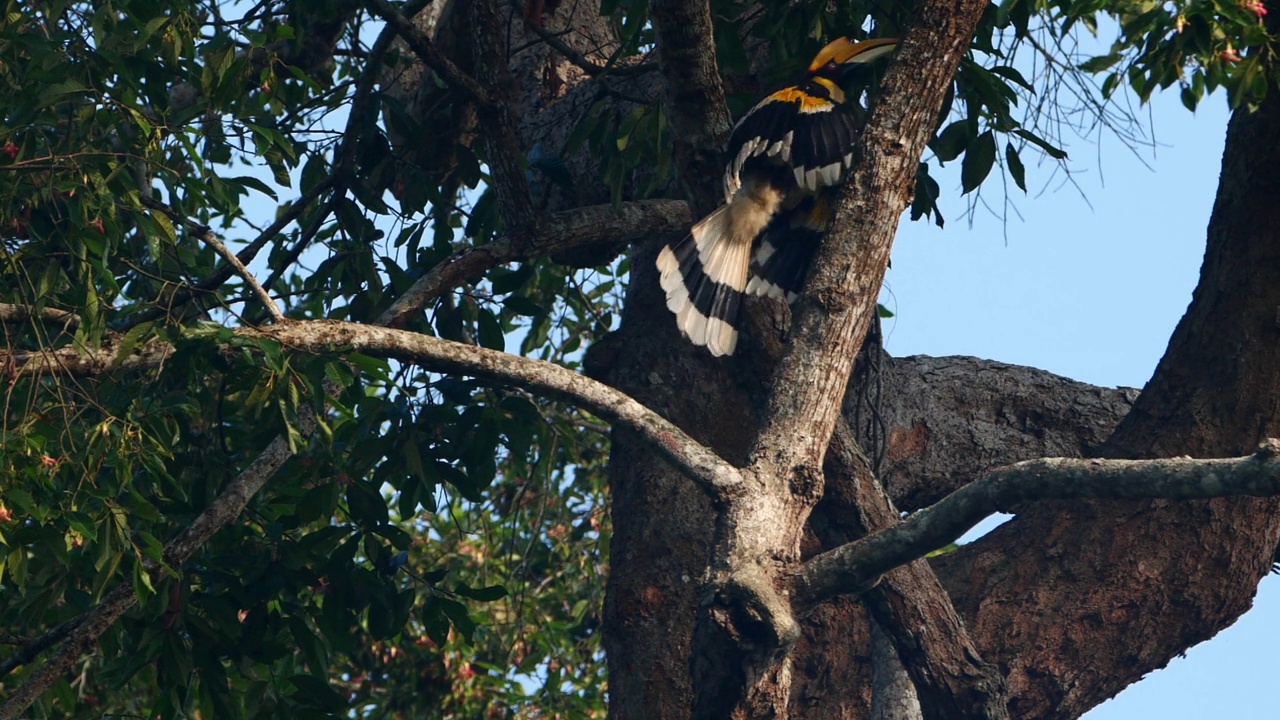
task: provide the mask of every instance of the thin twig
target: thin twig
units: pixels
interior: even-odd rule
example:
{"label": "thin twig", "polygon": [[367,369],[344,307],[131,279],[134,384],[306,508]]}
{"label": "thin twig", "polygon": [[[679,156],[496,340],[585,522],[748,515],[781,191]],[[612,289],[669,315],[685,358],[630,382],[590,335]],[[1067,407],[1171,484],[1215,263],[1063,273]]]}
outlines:
{"label": "thin twig", "polygon": [[[235,257],[246,267],[268,243],[273,241],[282,230],[305,212],[313,202],[332,187],[336,179],[330,175],[297,199],[243,249]],[[130,316],[127,322],[115,329],[126,330],[145,322],[153,321],[171,312],[173,308],[191,301],[196,295],[212,292],[221,286],[236,272],[230,264],[225,264],[204,280],[175,293],[164,307],[156,307]],[[144,196],[143,203],[147,207],[159,210],[177,222],[182,222],[189,228],[196,227],[208,231],[207,227],[189,220],[172,208],[157,200]]]}
{"label": "thin twig", "polygon": [[214,249],[235,271],[242,279],[261,303],[274,322],[280,322],[286,318],[274,300],[257,280],[244,264],[209,230],[199,236],[201,240]]}

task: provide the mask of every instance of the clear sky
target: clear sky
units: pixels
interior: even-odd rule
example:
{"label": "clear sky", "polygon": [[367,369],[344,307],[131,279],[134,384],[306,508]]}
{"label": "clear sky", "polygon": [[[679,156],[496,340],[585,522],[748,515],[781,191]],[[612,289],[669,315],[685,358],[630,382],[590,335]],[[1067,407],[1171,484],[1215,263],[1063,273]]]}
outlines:
{"label": "clear sky", "polygon": [[[1036,367],[1098,385],[1143,387],[1164,351],[1170,334],[1189,303],[1203,255],[1206,229],[1218,180],[1228,112],[1223,95],[1210,97],[1193,116],[1171,92],[1154,99],[1150,116],[1157,145],[1140,151],[1141,161],[1113,137],[1104,135],[1100,143],[1074,139],[1067,147],[1074,178],[1084,193],[1053,178],[1050,165],[1027,166],[1029,196],[1013,188],[1019,213],[1006,223],[980,208],[969,223],[959,194],[958,163],[943,184],[946,228],[905,221],[898,236],[882,302],[898,315],[885,324],[888,350],[895,355],[969,355]],[[1087,720],[1265,718],[1276,717],[1273,676],[1280,645],[1280,581],[1271,575],[1262,584],[1254,609],[1230,628],[1086,715]],[[994,206],[1004,203],[997,183],[987,197]]]}

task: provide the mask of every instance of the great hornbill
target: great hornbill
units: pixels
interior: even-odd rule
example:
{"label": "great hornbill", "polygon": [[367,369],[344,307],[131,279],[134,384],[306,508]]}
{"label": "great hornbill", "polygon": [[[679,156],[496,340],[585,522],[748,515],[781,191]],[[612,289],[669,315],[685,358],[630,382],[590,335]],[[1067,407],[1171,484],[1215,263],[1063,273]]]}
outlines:
{"label": "great hornbill", "polygon": [[744,293],[795,300],[805,278],[813,251],[829,225],[833,195],[852,164],[852,147],[858,131],[856,116],[846,103],[842,82],[849,71],[893,52],[897,39],[854,40],[841,38],[825,46],[812,61],[802,81],[765,97],[741,118],[731,132],[724,182],[725,203],[693,226],[690,235],[676,245],[663,247],[657,260],[667,306],[676,316],[677,326],[695,345],[706,346],[714,356],[732,355],[737,343],[737,316]]}

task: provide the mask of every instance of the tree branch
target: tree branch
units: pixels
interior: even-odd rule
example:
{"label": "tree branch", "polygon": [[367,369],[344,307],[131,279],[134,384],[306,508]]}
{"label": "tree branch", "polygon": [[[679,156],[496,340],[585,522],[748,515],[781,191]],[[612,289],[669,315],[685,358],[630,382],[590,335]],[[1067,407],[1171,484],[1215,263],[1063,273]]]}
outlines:
{"label": "tree branch", "polygon": [[656,34],[660,66],[665,82],[667,101],[665,107],[675,139],[675,157],[677,170],[697,215],[707,212],[724,201],[719,180],[723,174],[722,155],[732,125],[716,60],[711,12],[708,0],[653,0],[649,7]]}
{"label": "tree branch", "polygon": [[[356,165],[357,151],[361,134],[370,131],[377,132],[375,123],[369,121],[373,107],[380,97],[374,91],[386,53],[399,33],[394,25],[388,21],[373,43],[365,59],[365,67],[358,79],[352,98],[348,118],[334,155],[334,161],[329,183],[332,193],[323,210],[300,233],[297,241],[279,260],[263,284],[268,288],[272,287],[297,260],[310,244],[349,188]],[[398,17],[413,17],[433,0],[412,0],[404,5],[404,14]]]}
{"label": "tree branch", "polygon": [[[789,572],[799,558],[806,522],[823,489],[822,462],[839,416],[852,366],[876,314],[876,303],[899,219],[910,198],[919,159],[931,135],[941,104],[987,0],[926,0],[918,4],[917,22],[909,31],[882,84],[866,125],[853,149],[855,166],[839,195],[831,228],[820,245],[804,292],[795,307],[792,342],[771,383],[762,426],[750,450],[744,476],[752,487],[751,502],[728,507],[714,556],[713,584],[723,586],[764,563],[774,572]],[[756,641],[754,649],[740,641],[741,667],[747,671],[744,688],[723,687],[743,682],[739,677],[722,673],[702,673],[697,716],[766,715],[770,707],[789,700],[791,678],[774,663],[767,663],[770,675],[750,676],[751,665],[777,649]],[[778,618],[775,627],[754,635],[784,637],[794,618]],[[765,582],[751,604],[771,604],[774,585]],[[752,629],[736,625],[721,629],[729,637],[746,637]],[[718,622],[714,613],[702,613],[698,627]],[[701,699],[735,696],[738,701],[730,705]],[[659,15],[655,3],[653,11],[656,27]],[[710,45],[710,32],[702,40]]]}
{"label": "tree branch", "polygon": [[[926,718],[982,719],[1009,718],[1005,704],[1005,682],[996,668],[983,660],[949,598],[927,561],[920,559],[889,571],[863,596],[876,624],[891,640],[914,685]],[[899,512],[882,490],[848,426],[843,422],[838,424],[824,462],[828,490],[815,510],[812,525],[829,548],[900,524]]]}
{"label": "tree branch", "polygon": [[409,317],[445,291],[498,265],[542,255],[554,255],[601,244],[633,242],[652,236],[684,230],[690,223],[687,203],[671,200],[623,202],[619,206],[603,205],[583,207],[552,214],[543,221],[536,235],[530,238],[522,234],[510,234],[487,245],[465,248],[454,253],[422,276],[377,320],[376,324],[397,327],[403,325]]}
{"label": "tree branch", "polygon": [[[321,195],[332,187],[335,179],[330,176],[299,197],[266,228],[235,256],[241,264],[247,266],[268,243],[274,241],[281,231],[305,212]],[[230,264],[224,264],[207,278],[197,284],[175,294],[164,307],[156,307],[129,317],[127,323],[118,329],[126,329],[163,317],[177,307],[189,302],[198,294],[212,292],[225,283],[236,271]],[[177,221],[181,221],[189,228],[194,227],[209,231],[207,227],[187,220],[171,208],[157,200],[143,196],[143,205],[159,210]]]}
{"label": "tree branch", "polygon": [[1251,456],[1228,459],[1091,460],[1052,458],[1028,461],[1001,468],[904,520],[901,524],[811,558],[793,575],[796,605],[803,607],[864,587],[876,577],[954,541],[980,521],[997,512],[1015,512],[1020,504],[1036,500],[1093,498],[1098,499],[1199,499],[1237,496],[1268,497],[1280,495],[1280,441],[1268,440]]}
{"label": "tree branch", "polygon": [[[138,599],[130,582],[116,586],[99,604],[79,618],[59,626],[55,631],[74,623],[67,639],[58,652],[27,678],[0,706],[0,720],[17,720],[42,693],[67,672],[79,658],[90,651],[100,636],[126,612],[136,604]],[[182,564],[217,531],[239,516],[249,501],[293,454],[286,439],[278,435],[251,465],[241,472],[197,518],[190,526],[164,547],[164,563],[172,567]],[[298,416],[299,430],[307,435],[314,431],[315,417],[310,405],[304,405]],[[146,568],[156,580],[163,571],[158,564],[147,560]]]}
{"label": "tree branch", "polygon": [[386,0],[367,0],[367,6],[370,11],[388,23],[405,41],[415,54],[445,82],[481,106],[490,106],[494,102],[487,92],[476,80],[465,73],[438,49],[430,38],[413,25],[410,21]]}
{"label": "tree branch", "polygon": [[68,329],[74,328],[80,324],[80,317],[73,312],[52,308],[42,308],[38,311],[31,307],[23,305],[0,303],[0,323],[16,323],[27,322],[37,319],[44,322],[61,325]]}
{"label": "tree branch", "polygon": [[259,301],[274,322],[279,322],[285,319],[284,315],[273,299],[243,263],[210,231],[206,231],[200,235],[200,239],[213,248],[245,283],[249,288],[251,292]]}
{"label": "tree branch", "polygon": [[525,155],[516,132],[520,120],[513,111],[510,98],[516,93],[509,66],[509,50],[503,30],[511,13],[502,11],[500,0],[471,0],[471,15],[473,38],[474,68],[479,81],[495,91],[489,107],[478,115],[479,128],[485,144],[485,155],[506,232],[522,232],[535,227],[539,218],[534,210],[524,166]]}
{"label": "tree branch", "polygon": [[172,346],[159,338],[154,338],[126,354],[121,353],[121,335],[113,333],[104,338],[101,346],[97,348],[86,348],[68,347],[21,352],[0,352],[0,366],[4,366],[10,379],[31,374],[98,375],[111,371],[129,372],[154,368],[160,366],[173,350]]}
{"label": "tree branch", "polygon": [[650,442],[659,453],[678,466],[715,499],[740,493],[742,480],[737,470],[668,421],[620,391],[554,364],[405,331],[337,321],[310,321],[236,332],[244,335],[270,337],[295,350],[317,353],[329,352],[337,347],[414,364],[426,370],[465,375],[519,386],[580,405],[610,422],[624,425]]}
{"label": "tree branch", "polygon": [[819,469],[837,420],[853,364],[876,312],[876,302],[900,217],[911,196],[918,160],[931,136],[938,111],[986,1],[964,0],[960,3],[923,2],[918,25],[909,31],[885,76],[867,123],[854,149],[855,167],[840,194],[831,228],[819,249],[804,292],[796,305],[792,345],[782,361],[771,390],[765,423],[752,450],[751,473],[768,477],[782,473],[792,476],[797,468],[809,477],[785,477],[781,482],[805,485],[821,482]]}
{"label": "tree branch", "polygon": [[[411,332],[348,322],[318,320],[289,322],[265,328],[236,328],[231,335],[242,338],[271,338],[295,350],[314,353],[329,353],[338,348],[394,359],[437,372],[459,374],[515,385],[578,404],[610,422],[623,424],[649,441],[659,453],[680,467],[715,499],[723,499],[740,491],[741,479],[739,471],[669,422],[620,391],[554,364]],[[119,344],[88,352],[71,349],[13,354],[14,373],[21,374],[65,368],[81,368],[101,372],[107,368],[152,362],[151,357],[166,357],[172,348],[158,338],[132,354],[121,356]]]}

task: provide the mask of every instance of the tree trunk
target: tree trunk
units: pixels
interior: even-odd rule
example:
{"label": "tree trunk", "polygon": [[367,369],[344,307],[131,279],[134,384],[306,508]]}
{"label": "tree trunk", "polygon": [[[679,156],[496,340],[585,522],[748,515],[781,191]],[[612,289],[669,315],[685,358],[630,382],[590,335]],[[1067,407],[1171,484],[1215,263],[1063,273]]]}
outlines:
{"label": "tree trunk", "polygon": [[[1259,581],[1268,572],[1280,535],[1280,500],[1226,499],[1189,502],[1044,503],[1030,507],[990,535],[939,562],[941,573],[984,656],[999,663],[1007,673],[1016,717],[1074,718],[1228,626],[1250,607]],[[1228,128],[1220,185],[1208,231],[1207,253],[1194,297],[1151,381],[1099,455],[1131,458],[1169,456],[1219,457],[1247,453],[1263,438],[1280,434],[1280,323],[1280,205],[1272,201],[1280,191],[1280,147],[1275,134],[1280,125],[1280,99],[1273,88],[1257,112],[1237,109]]]}
{"label": "tree trunk", "polygon": [[[1096,388],[1033,370],[961,358],[913,358],[884,360],[881,412],[884,488],[904,511],[920,508],[998,464],[1041,456],[1231,455],[1247,452],[1260,437],[1277,432],[1276,308],[1280,306],[1280,261],[1271,228],[1280,227],[1280,208],[1265,200],[1276,195],[1278,146],[1269,139],[1280,115],[1274,93],[1257,114],[1238,112],[1229,130],[1223,176],[1200,287],[1155,376],[1109,444],[1102,444],[1133,403],[1132,392]],[[984,541],[935,562],[981,655],[1006,673],[1012,717],[1076,717],[1191,645],[1227,626],[1249,606],[1258,579],[1266,570],[1280,532],[1271,501],[1221,501],[1209,503],[1049,504],[1030,508]],[[688,718],[693,704],[693,629],[707,576],[718,513],[702,491],[624,431],[616,431],[610,464],[615,528],[604,621],[610,676],[611,717],[624,718]],[[752,324],[743,347],[763,350],[712,363],[677,336],[659,293],[652,259],[661,238],[634,251],[623,329],[590,349],[587,369],[662,413],[737,466],[746,463],[785,315]],[[802,617],[803,635],[791,653],[789,714],[798,718],[868,718],[872,712],[872,647],[868,614],[861,600],[841,597]],[[630,78],[591,78],[541,44],[512,57],[523,146],[554,154],[598,95],[598,82],[623,84],[627,96],[652,98],[659,90],[657,72]],[[564,3],[546,19],[549,30],[582,26],[591,32],[562,36],[597,61],[610,40],[591,3]],[[587,153],[565,159],[576,182],[572,193],[556,187],[535,203],[550,210],[600,200],[604,193]],[[845,418],[867,427],[868,416],[850,393]],[[801,551],[807,556],[823,548],[816,532]],[[511,47],[523,47],[519,22],[514,22]]]}

